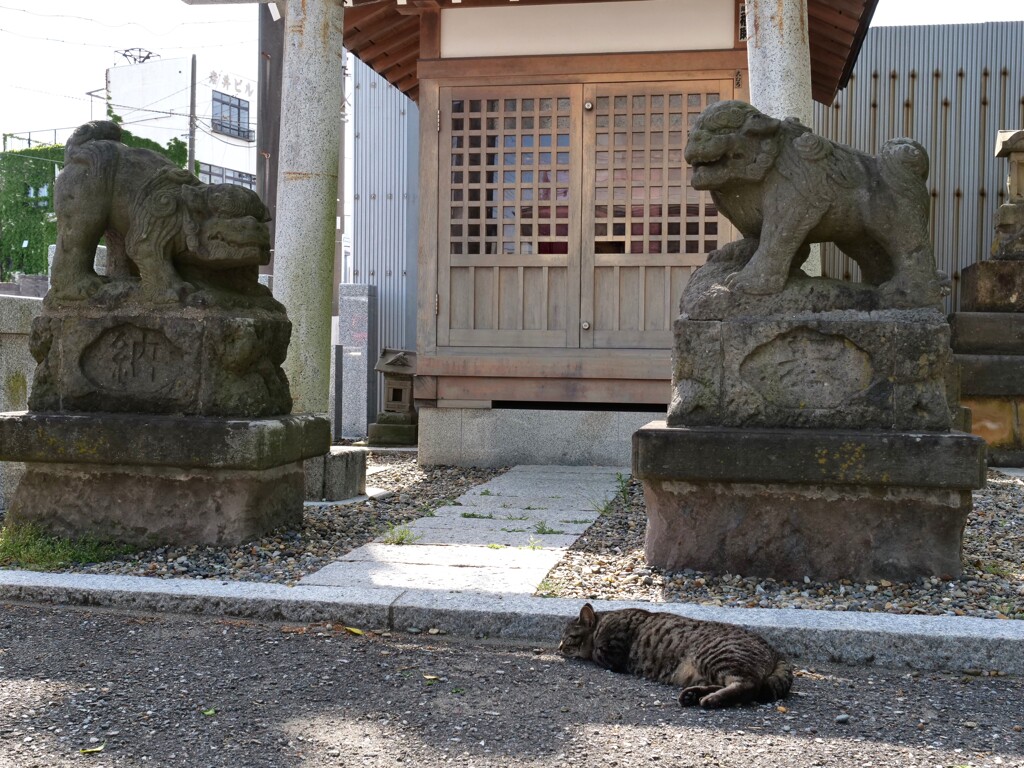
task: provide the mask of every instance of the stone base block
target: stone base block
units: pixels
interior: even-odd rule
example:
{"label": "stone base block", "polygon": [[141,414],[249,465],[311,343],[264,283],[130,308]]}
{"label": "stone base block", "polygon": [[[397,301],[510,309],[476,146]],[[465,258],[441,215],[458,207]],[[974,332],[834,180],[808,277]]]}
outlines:
{"label": "stone base block", "polygon": [[700,428],[669,428],[656,421],[634,434],[633,472],[643,483],[649,519],[645,549],[648,563],[671,571],[684,568],[789,580],[797,579],[908,580],[924,575],[959,576],[963,527],[972,504],[970,490],[985,485],[985,444],[979,437],[958,433],[938,433]]}
{"label": "stone base block", "polygon": [[301,461],[266,470],[204,470],[138,466],[122,467],[82,464],[29,464],[6,518],[8,524],[34,523],[53,535],[71,537],[92,536],[102,540],[118,540],[141,546],[168,545],[232,545],[259,537],[277,528],[301,526],[303,511],[303,473]]}
{"label": "stone base block", "polygon": [[677,319],[674,326],[673,389],[668,415],[669,426],[703,426],[868,429],[921,429],[942,431],[950,429],[955,404],[948,322],[938,310],[919,309],[870,312],[843,311],[760,317],[739,316],[722,320]]}
{"label": "stone base block", "polygon": [[417,445],[418,429],[416,424],[395,424],[373,423],[368,426],[368,444],[372,446],[402,446]]}
{"label": "stone base block", "polygon": [[645,552],[648,564],[673,571],[684,568],[784,580],[844,578],[862,582],[884,579],[904,582],[926,574],[952,579],[961,573],[960,555],[963,529],[972,504],[970,491],[874,489],[854,486],[840,488],[818,485],[719,483],[690,483],[667,480],[645,480],[643,484],[648,512]]}
{"label": "stone base block", "polygon": [[346,446],[332,446],[329,453],[305,461],[306,493],[306,501],[338,501],[351,498],[365,493],[366,483],[366,460],[367,452],[365,448]]}
{"label": "stone base block", "polygon": [[960,295],[960,312],[1024,312],[1024,262],[1017,260],[995,260],[978,262],[961,270]]}
{"label": "stone base block", "polygon": [[1010,396],[1024,393],[1024,355],[976,355],[956,354],[955,358],[959,371],[961,397],[982,396]]}
{"label": "stone base block", "polygon": [[951,337],[951,345],[954,353],[968,355],[1024,355],[1024,313],[990,312],[958,312],[950,315]]}
{"label": "stone base block", "polygon": [[988,465],[996,467],[1017,467],[1024,466],[1024,425],[1021,418],[1024,413],[1024,393],[1016,396],[988,397],[972,397],[963,399],[962,404],[972,412],[972,433],[984,439],[988,445]]}
{"label": "stone base block", "polygon": [[301,414],[254,420],[119,414],[0,413],[0,460],[26,461],[27,470],[10,505],[7,520],[34,522],[54,533],[69,536],[87,535],[142,544],[231,544],[258,537],[275,528],[301,523],[304,494],[303,460],[326,453],[330,444],[330,424],[325,417]]}

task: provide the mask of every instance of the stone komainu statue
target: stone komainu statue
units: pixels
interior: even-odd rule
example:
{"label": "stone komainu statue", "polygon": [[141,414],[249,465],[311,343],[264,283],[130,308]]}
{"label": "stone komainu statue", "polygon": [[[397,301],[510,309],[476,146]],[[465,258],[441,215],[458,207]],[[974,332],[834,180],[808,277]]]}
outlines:
{"label": "stone komainu statue", "polygon": [[97,245],[106,234],[109,263],[125,277],[138,273],[144,300],[155,304],[179,302],[199,286],[260,295],[266,291],[257,281],[258,266],[269,263],[270,253],[267,208],[253,191],[230,184],[205,184],[155,151],[123,145],[120,126],[110,121],[90,122],[76,129],[65,147],[65,166],[55,184],[55,206],[58,222],[58,241],[52,269],[52,290],[58,299],[79,300],[93,296],[105,283],[92,266]]}
{"label": "stone komainu statue", "polygon": [[886,142],[877,156],[868,155],[819,137],[794,119],[779,120],[766,116],[745,102],[723,100],[703,111],[690,135],[684,156],[692,168],[692,187],[709,191],[719,209],[745,237],[711,254],[708,261],[731,261],[736,268],[726,283],[731,290],[749,294],[778,294],[807,257],[810,243],[833,242],[860,266],[864,282],[877,287],[878,307],[908,308],[937,305],[942,292],[929,237],[928,157],[922,145],[903,137]]}

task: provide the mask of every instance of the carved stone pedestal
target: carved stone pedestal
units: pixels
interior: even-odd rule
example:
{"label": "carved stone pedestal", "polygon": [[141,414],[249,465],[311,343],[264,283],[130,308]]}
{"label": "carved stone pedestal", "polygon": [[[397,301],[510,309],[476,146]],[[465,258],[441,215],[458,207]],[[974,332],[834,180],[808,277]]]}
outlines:
{"label": "carved stone pedestal", "polygon": [[89,411],[166,413],[209,416],[261,416],[286,413],[292,408],[288,382],[280,366],[286,355],[291,326],[283,310],[268,296],[264,300],[268,307],[229,308],[170,305],[142,308],[130,302],[112,309],[97,302],[76,304],[49,302],[43,315],[34,322],[31,344],[38,363],[29,404],[32,411]]}
{"label": "carved stone pedestal", "polygon": [[797,312],[755,316],[740,314],[718,320],[676,320],[672,400],[666,421],[649,424],[633,436],[633,474],[643,482],[648,518],[645,552],[649,564],[671,570],[687,568],[778,579],[911,580],[921,575],[951,577],[959,575],[962,532],[972,503],[971,490],[985,483],[985,441],[950,429],[957,407],[947,320],[937,308]]}
{"label": "carved stone pedestal", "polygon": [[971,504],[971,490],[985,484],[985,443],[970,434],[876,430],[744,429],[717,427],[667,427],[665,422],[651,422],[633,437],[633,472],[643,483],[649,520],[645,549],[648,564],[671,570],[684,568],[778,579],[911,580],[923,574],[950,578],[959,575],[962,532]]}
{"label": "carved stone pedestal", "polygon": [[329,420],[321,416],[291,415],[260,419],[235,419],[99,413],[84,414],[20,412],[0,414],[0,455],[26,463],[26,471],[6,516],[9,523],[36,523],[52,534],[74,537],[89,535],[105,540],[119,540],[143,546],[158,544],[220,545],[241,543],[279,527],[301,525],[304,496],[303,460],[326,453],[330,442]]}
{"label": "carved stone pedestal", "polygon": [[951,316],[952,344],[960,374],[961,404],[972,412],[972,431],[989,443],[989,463],[993,466],[1020,466],[1024,459],[1024,260],[982,261],[963,270],[961,310]]}

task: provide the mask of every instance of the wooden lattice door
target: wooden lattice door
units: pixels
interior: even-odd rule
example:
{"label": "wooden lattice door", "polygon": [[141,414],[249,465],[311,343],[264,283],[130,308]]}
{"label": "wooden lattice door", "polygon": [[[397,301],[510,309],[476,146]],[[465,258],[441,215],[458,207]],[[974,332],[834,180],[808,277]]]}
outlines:
{"label": "wooden lattice door", "polygon": [[438,346],[573,347],[579,346],[581,169],[579,86],[441,89],[438,285]]}
{"label": "wooden lattice door", "polygon": [[731,80],[586,86],[584,100],[584,198],[581,279],[581,346],[612,348],[669,348],[672,343],[672,322],[678,314],[679,299],[691,273],[704,262],[705,254],[733,238],[727,221],[720,218],[709,193],[693,191],[683,153],[689,129],[705,106],[732,95]]}
{"label": "wooden lattice door", "polygon": [[688,130],[706,105],[732,96],[732,80],[657,83],[441,88],[439,155],[437,342],[439,347],[572,348],[576,347],[670,349],[671,329],[683,288],[708,251],[733,238],[730,225],[720,218],[709,195],[692,190],[682,155]]}

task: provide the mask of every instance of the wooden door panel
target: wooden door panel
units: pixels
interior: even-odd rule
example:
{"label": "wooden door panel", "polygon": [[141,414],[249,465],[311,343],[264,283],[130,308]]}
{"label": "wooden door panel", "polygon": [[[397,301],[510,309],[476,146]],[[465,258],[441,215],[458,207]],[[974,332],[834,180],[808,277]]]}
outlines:
{"label": "wooden door panel", "polygon": [[590,327],[581,333],[581,347],[669,348],[682,290],[692,271],[704,261],[704,254],[732,238],[708,195],[689,188],[689,171],[682,156],[689,128],[707,104],[732,97],[733,83],[728,80],[587,85],[584,89],[583,237],[581,244],[581,321]]}
{"label": "wooden door panel", "polygon": [[579,343],[581,204],[581,129],[580,86],[441,88],[439,200],[438,263],[438,346],[577,347]]}

